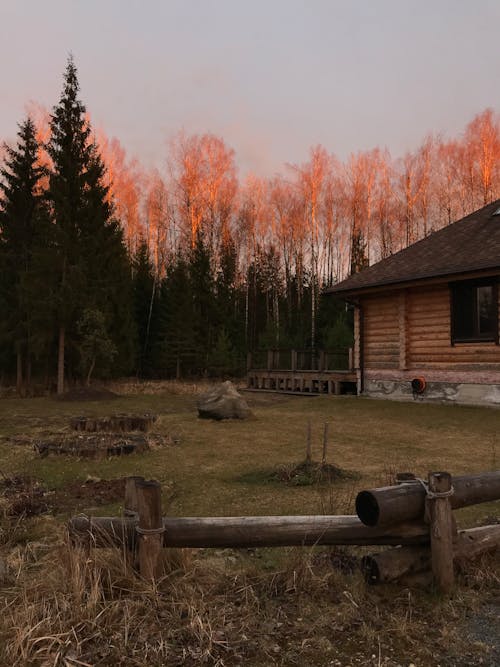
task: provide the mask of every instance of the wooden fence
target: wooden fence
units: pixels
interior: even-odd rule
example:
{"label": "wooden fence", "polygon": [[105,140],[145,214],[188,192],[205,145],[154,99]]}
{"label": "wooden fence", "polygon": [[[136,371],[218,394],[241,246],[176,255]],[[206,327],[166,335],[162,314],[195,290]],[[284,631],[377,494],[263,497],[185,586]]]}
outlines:
{"label": "wooden fence", "polygon": [[451,478],[448,472],[430,472],[426,482],[409,475],[400,476],[396,485],[359,492],[356,501],[357,516],[324,516],[198,517],[178,518],[161,516],[161,486],[156,482],[137,477],[127,478],[123,517],[73,517],[67,525],[73,542],[86,547],[124,547],[137,564],[140,574],[147,579],[154,579],[158,574],[161,549],[165,547],[230,548],[328,545],[388,545],[394,548],[362,558],[362,566],[368,583],[394,581],[409,575],[431,572],[438,590],[448,593],[454,584],[454,566],[500,546],[500,524],[458,531],[452,510],[464,506],[500,499],[500,471]]}

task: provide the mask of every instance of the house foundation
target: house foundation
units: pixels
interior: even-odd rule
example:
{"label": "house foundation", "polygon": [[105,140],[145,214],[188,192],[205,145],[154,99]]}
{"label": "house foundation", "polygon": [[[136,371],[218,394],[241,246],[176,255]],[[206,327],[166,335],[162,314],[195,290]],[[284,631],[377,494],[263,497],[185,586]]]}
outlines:
{"label": "house foundation", "polygon": [[[500,407],[500,373],[490,373],[479,382],[477,376],[473,374],[429,371],[420,370],[401,373],[396,373],[368,371],[365,374],[363,395],[371,397],[405,401],[417,400],[427,402],[473,405],[486,405]],[[425,379],[425,388],[420,392],[413,391],[412,380],[416,378]]]}

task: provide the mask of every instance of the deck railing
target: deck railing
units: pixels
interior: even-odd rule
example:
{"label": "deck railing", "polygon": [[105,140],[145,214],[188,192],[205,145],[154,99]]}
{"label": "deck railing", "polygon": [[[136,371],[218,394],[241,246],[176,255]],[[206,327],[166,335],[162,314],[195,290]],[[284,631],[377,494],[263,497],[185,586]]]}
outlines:
{"label": "deck railing", "polygon": [[288,348],[274,348],[272,349],[258,349],[248,353],[247,358],[247,370],[257,370],[302,371],[353,371],[353,353],[352,348],[329,350],[294,349]]}

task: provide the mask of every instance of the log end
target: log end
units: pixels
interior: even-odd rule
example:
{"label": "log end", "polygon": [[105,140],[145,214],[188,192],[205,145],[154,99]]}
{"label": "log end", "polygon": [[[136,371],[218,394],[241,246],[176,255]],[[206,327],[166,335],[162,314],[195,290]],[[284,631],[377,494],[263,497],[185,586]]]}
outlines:
{"label": "log end", "polygon": [[378,502],[375,496],[369,491],[360,491],[357,496],[355,503],[357,515],[363,524],[373,527],[378,525],[380,514],[380,510]]}

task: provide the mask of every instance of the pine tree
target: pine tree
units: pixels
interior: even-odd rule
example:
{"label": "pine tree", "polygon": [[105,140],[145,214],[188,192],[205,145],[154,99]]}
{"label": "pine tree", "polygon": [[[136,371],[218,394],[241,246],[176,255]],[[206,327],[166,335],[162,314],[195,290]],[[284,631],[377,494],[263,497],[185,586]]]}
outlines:
{"label": "pine tree", "polygon": [[81,295],[80,301],[87,308],[98,310],[103,313],[107,331],[117,351],[112,363],[116,373],[129,373],[133,366],[136,341],[136,324],[134,316],[134,301],[131,259],[127,251],[122,228],[114,213],[114,209],[108,186],[104,185],[106,174],[105,166],[94,142],[91,146],[89,163],[86,170],[85,205],[82,215],[82,231],[80,247],[86,273],[86,293]]}
{"label": "pine tree", "polygon": [[157,342],[158,330],[158,310],[159,292],[153,265],[150,258],[148,247],[146,242],[142,240],[138,248],[134,261],[134,277],[133,281],[134,301],[134,311],[137,328],[137,359],[136,363],[138,376],[153,375],[156,366],[154,355]]}
{"label": "pine tree", "polygon": [[51,139],[47,148],[53,163],[49,181],[49,196],[53,211],[57,254],[54,268],[57,273],[56,311],[58,327],[58,360],[57,391],[60,395],[64,390],[64,375],[66,336],[68,327],[78,319],[77,307],[79,295],[83,292],[85,277],[85,270],[79,245],[82,234],[82,223],[84,218],[85,184],[85,176],[91,150],[89,142],[90,128],[85,118],[85,107],[77,98],[79,88],[76,68],[70,56],[64,78],[64,89],[58,106],[54,108],[50,123],[51,131]]}
{"label": "pine tree", "polygon": [[[128,259],[123,243],[123,236],[117,221],[113,219],[113,208],[108,187],[104,184],[105,168],[95,143],[91,142],[91,127],[85,115],[85,107],[78,97],[79,87],[76,68],[70,56],[64,77],[64,87],[59,104],[55,107],[51,119],[51,136],[48,149],[53,165],[50,175],[48,194],[54,218],[55,249],[54,268],[57,273],[57,284],[55,298],[58,333],[58,393],[64,392],[64,372],[67,340],[74,342],[78,339],[77,323],[84,309],[91,308],[102,313],[109,334],[113,328],[118,313],[118,303],[122,308],[130,309],[130,276],[127,266]],[[126,315],[122,319],[130,328],[132,319]]]}
{"label": "pine tree", "polygon": [[36,268],[40,249],[47,241],[48,228],[46,210],[40,184],[44,172],[38,163],[39,146],[36,137],[36,131],[33,121],[29,118],[19,126],[18,142],[15,148],[6,146],[7,159],[5,166],[1,171],[0,196],[0,298],[3,315],[0,335],[3,340],[14,347],[17,367],[17,391],[21,390],[24,378],[29,385],[31,378],[31,363],[35,344],[34,323],[39,305],[38,295],[40,283]]}
{"label": "pine tree", "polygon": [[90,386],[91,377],[97,363],[100,361],[105,364],[110,364],[116,355],[117,351],[108,333],[104,317],[101,310],[85,309],[80,319],[77,324],[77,328],[81,338],[80,347],[82,370],[86,378],[85,382],[86,386]]}
{"label": "pine tree", "polygon": [[218,350],[222,344],[222,340],[226,346],[226,337],[230,346],[240,358],[244,358],[245,346],[245,323],[243,314],[240,309],[244,302],[244,293],[238,283],[238,273],[237,269],[238,257],[235,245],[228,233],[223,241],[220,252],[219,267],[215,286],[216,296],[217,322],[216,320],[217,331],[215,345]]}
{"label": "pine tree", "polygon": [[161,321],[160,328],[160,337],[163,341],[160,357],[161,365],[168,375],[174,375],[178,380],[185,371],[192,371],[196,366],[197,351],[194,323],[195,321],[192,290],[188,263],[182,255],[178,254],[173,260],[169,271],[161,286],[159,308]]}
{"label": "pine tree", "polygon": [[204,374],[207,369],[208,355],[210,350],[215,343],[215,333],[217,317],[215,295],[215,289],[213,273],[213,259],[210,246],[205,240],[202,232],[198,231],[195,242],[189,257],[189,276],[192,305],[194,343],[197,359],[195,371]]}

